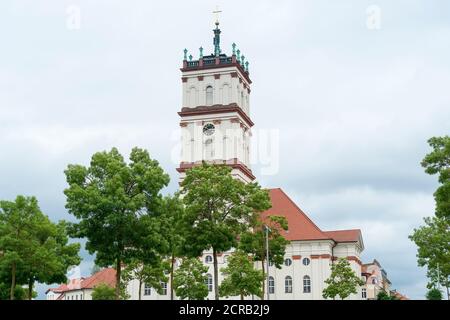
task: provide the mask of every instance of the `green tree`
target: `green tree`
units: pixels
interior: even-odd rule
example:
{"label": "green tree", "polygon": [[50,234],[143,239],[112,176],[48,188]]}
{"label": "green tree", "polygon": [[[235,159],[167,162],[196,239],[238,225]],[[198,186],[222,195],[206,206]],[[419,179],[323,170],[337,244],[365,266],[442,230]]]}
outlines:
{"label": "green tree", "polygon": [[427,300],[442,300],[443,298],[442,291],[436,288],[432,288],[427,292],[426,297]]}
{"label": "green tree", "polygon": [[[2,282],[2,279],[0,279],[0,300],[10,300],[10,292],[11,292],[10,288],[10,284],[9,280],[8,283]],[[24,300],[28,299],[26,290],[24,288],[20,286],[16,286],[14,292],[14,300]],[[34,297],[36,293],[34,291],[33,296]]]}
{"label": "green tree", "polygon": [[436,217],[450,219],[450,136],[445,136],[443,137],[433,137],[428,142],[433,150],[431,153],[427,154],[421,164],[425,168],[425,172],[431,175],[438,175],[438,180],[441,185],[434,194],[436,202]]}
{"label": "green tree", "polygon": [[92,296],[92,300],[116,300],[116,292],[115,288],[109,286],[103,283],[98,285],[93,289]]}
{"label": "green tree", "polygon": [[226,268],[221,269],[225,279],[221,283],[219,291],[221,296],[229,297],[232,296],[240,296],[241,300],[250,295],[255,295],[262,298],[262,289],[264,277],[263,272],[255,269],[253,259],[246,253],[242,251],[235,251],[228,259],[228,264]]}
{"label": "green tree", "polygon": [[446,287],[448,295],[449,291],[450,263],[450,229],[449,220],[445,218],[435,217],[424,218],[425,224],[426,225],[414,230],[414,231],[410,238],[413,242],[414,241],[418,248],[417,255],[419,266],[426,266],[428,269],[428,276],[434,284],[440,284]]}
{"label": "green tree", "polygon": [[414,230],[413,234],[409,237],[418,247],[417,257],[419,266],[426,266],[428,270],[428,276],[431,281],[431,286],[438,284],[445,286],[447,290],[447,296],[450,300],[449,280],[450,276],[450,171],[450,136],[431,138],[428,142],[433,151],[427,154],[421,164],[425,168],[425,172],[431,175],[438,175],[438,180],[440,185],[434,194],[436,204],[435,215],[434,217],[425,218],[425,225],[419,228]]}
{"label": "green tree", "polygon": [[33,289],[35,282],[50,284],[57,282],[65,282],[68,267],[80,264],[80,259],[78,255],[80,244],[68,244],[68,238],[66,228],[66,222],[62,221],[57,224],[51,222],[49,218],[41,212],[35,197],[27,198],[19,195],[14,202],[4,201],[0,202],[0,249],[5,255],[1,260],[0,269],[10,268],[10,299],[15,299],[16,284],[26,284],[28,288],[27,299],[32,299],[34,295]]}
{"label": "green tree", "polygon": [[208,287],[206,283],[207,279],[207,275],[208,267],[204,266],[201,261],[197,258],[187,258],[189,259],[184,259],[180,267],[174,272],[173,285],[176,295],[182,300],[186,299],[191,300],[204,300],[208,295]]}
{"label": "green tree", "polygon": [[399,300],[396,297],[389,294],[385,291],[384,290],[379,292],[378,292],[377,296],[377,300]]}
{"label": "green tree", "polygon": [[30,245],[29,243],[33,238],[33,226],[40,212],[36,198],[27,198],[23,196],[18,196],[14,202],[4,201],[0,201],[0,252],[2,252],[2,258],[0,261],[0,267],[10,269],[10,299],[14,300],[17,281],[17,275],[18,267],[22,266],[24,262],[23,256],[25,252]]}
{"label": "green tree", "polygon": [[[159,218],[161,223],[161,233],[164,235],[166,244],[166,253],[170,260],[170,283],[174,283],[174,269],[176,258],[183,256],[183,249],[185,241],[185,234],[186,230],[185,223],[185,212],[183,203],[178,194],[177,194],[172,197],[168,196],[164,198],[160,207],[161,209]],[[172,301],[174,298],[174,286],[170,285],[170,295]]]}
{"label": "green tree", "polygon": [[338,296],[343,300],[350,296],[352,294],[356,294],[358,287],[364,285],[364,281],[353,271],[348,260],[344,258],[342,258],[338,260],[338,262],[333,264],[331,268],[331,276],[324,282],[328,285],[323,291],[323,296],[325,299],[330,298],[334,299]]}
{"label": "green tree", "polygon": [[122,277],[123,282],[126,283],[134,279],[138,280],[139,284],[138,295],[138,299],[141,300],[142,298],[142,285],[148,285],[155,289],[160,295],[162,292],[162,283],[168,281],[166,274],[169,269],[169,263],[161,260],[157,263],[153,263],[152,265],[145,265],[142,261],[138,260],[133,260],[124,270]]}
{"label": "green tree", "polygon": [[[280,232],[288,230],[288,222],[286,218],[281,216],[269,216],[263,219],[259,216],[256,216],[250,230],[242,234],[238,248],[249,254],[252,254],[255,261],[259,261],[261,264],[263,276],[262,287],[262,293],[261,298],[264,299],[265,289],[264,282],[266,278],[266,262],[267,258],[266,237],[268,233],[269,260],[276,268],[281,269],[284,259],[286,247],[289,243]],[[266,233],[266,227],[269,228]]]}
{"label": "green tree", "polygon": [[152,225],[158,221],[152,217],[160,204],[161,197],[160,192],[163,187],[167,186],[169,179],[157,161],[151,159],[147,151],[137,148],[133,149],[130,156],[130,164],[126,163],[117,149],[113,148],[110,152],[101,152],[94,154],[89,167],[78,165],[69,165],[65,173],[69,187],[64,192],[67,197],[66,207],[80,222],[73,225],[72,233],[74,237],[87,238],[86,249],[91,253],[96,253],[96,264],[104,267],[115,264],[116,273],[116,299],[120,299],[121,273],[122,264],[130,263],[136,255],[143,252],[142,245],[149,249],[146,260],[156,259],[158,255],[154,252],[160,247],[161,235],[157,225]]}
{"label": "green tree", "polygon": [[35,282],[50,284],[55,283],[67,282],[67,270],[71,267],[79,264],[81,260],[78,254],[80,247],[79,243],[68,244],[69,240],[67,233],[67,223],[62,221],[57,224],[52,223],[47,216],[40,214],[37,218],[33,230],[33,239],[30,239],[29,244],[25,250],[23,259],[24,265],[23,272],[23,277],[27,279],[28,293],[29,300],[33,297],[33,289]]}
{"label": "green tree", "polygon": [[212,249],[213,254],[215,299],[219,300],[218,281],[218,267],[217,254],[237,246],[237,240],[239,235],[248,230],[254,215],[270,208],[270,199],[267,191],[261,189],[257,183],[246,184],[239,180],[235,179],[231,176],[231,168],[226,166],[208,165],[204,163],[202,166],[195,167],[187,171],[185,179],[181,184],[183,200],[186,206],[186,221],[187,229],[185,247],[192,256],[200,256],[204,250]]}

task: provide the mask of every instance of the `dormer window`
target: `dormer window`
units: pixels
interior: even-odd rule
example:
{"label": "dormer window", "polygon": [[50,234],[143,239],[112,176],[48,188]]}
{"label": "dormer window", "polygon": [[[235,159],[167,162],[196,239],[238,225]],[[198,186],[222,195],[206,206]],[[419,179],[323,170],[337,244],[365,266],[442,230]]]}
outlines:
{"label": "dormer window", "polygon": [[206,105],[210,106],[213,105],[213,88],[212,86],[208,86],[206,89]]}

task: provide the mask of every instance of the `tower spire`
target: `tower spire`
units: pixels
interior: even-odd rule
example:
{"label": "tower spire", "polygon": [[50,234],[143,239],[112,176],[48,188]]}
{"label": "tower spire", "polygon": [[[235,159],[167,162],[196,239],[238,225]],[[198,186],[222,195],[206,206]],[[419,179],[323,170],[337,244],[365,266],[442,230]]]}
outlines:
{"label": "tower spire", "polygon": [[214,42],[213,40],[214,46],[214,54],[216,57],[220,56],[221,51],[220,46],[220,37],[221,31],[219,28],[220,23],[219,20],[219,14],[223,11],[219,10],[219,7],[217,6],[215,11],[212,13],[216,15],[216,23],[215,21],[216,28],[212,31],[214,31]]}

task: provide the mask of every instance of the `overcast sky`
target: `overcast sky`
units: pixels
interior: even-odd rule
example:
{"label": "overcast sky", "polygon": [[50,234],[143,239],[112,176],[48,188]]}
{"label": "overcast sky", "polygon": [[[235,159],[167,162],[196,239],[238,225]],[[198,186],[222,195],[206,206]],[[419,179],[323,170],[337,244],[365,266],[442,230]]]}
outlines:
{"label": "overcast sky", "polygon": [[[88,164],[91,154],[116,146],[126,157],[134,145],[148,149],[173,179],[164,193],[175,192],[177,185],[176,163],[171,160],[179,127],[178,111],[181,107],[181,64],[185,47],[197,58],[200,45],[209,53],[212,49],[213,11],[217,3],[221,7],[222,50],[229,54],[234,41],[250,62],[252,85],[251,112],[255,136],[266,130],[275,130],[279,137],[279,170],[273,175],[261,174],[261,164],[255,163],[254,172],[263,187],[282,187],[323,230],[354,228],[362,229],[365,246],[363,261],[368,262],[376,258],[386,270],[395,288],[413,298],[423,298],[427,281],[424,270],[417,267],[414,245],[407,238],[413,228],[421,225],[422,217],[434,214],[433,194],[437,179],[426,175],[419,163],[429,149],[426,142],[429,137],[449,134],[450,124],[450,3],[446,1],[357,0],[351,1],[210,1],[16,0],[1,0],[0,5],[0,199],[13,199],[17,194],[36,195],[43,211],[54,220],[71,218],[64,207],[65,169],[69,163]],[[88,275],[92,258],[87,257],[81,272]],[[78,29],[77,10],[81,14]]]}

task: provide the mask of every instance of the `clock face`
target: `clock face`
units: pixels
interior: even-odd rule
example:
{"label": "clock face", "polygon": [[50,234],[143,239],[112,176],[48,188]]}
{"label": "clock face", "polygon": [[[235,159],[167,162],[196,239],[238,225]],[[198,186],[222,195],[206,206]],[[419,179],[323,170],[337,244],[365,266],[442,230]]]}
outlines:
{"label": "clock face", "polygon": [[206,124],[203,128],[203,133],[208,136],[210,136],[214,134],[215,130],[215,126],[213,124],[209,123],[210,124]]}

